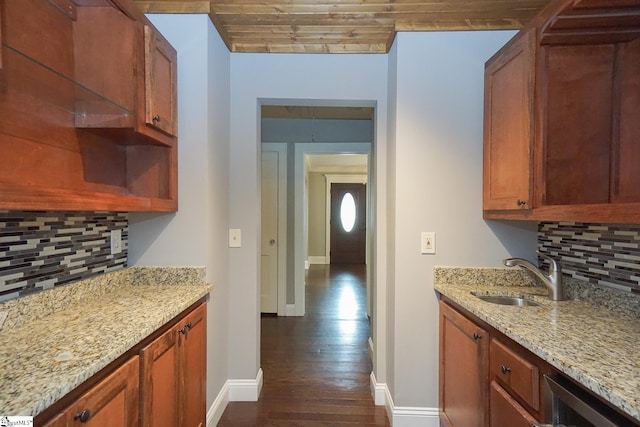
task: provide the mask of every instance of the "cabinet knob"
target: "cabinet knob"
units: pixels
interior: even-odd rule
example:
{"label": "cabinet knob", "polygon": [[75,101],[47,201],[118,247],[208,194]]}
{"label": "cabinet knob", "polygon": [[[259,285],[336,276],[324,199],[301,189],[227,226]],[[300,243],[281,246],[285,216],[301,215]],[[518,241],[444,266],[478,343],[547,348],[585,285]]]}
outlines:
{"label": "cabinet knob", "polygon": [[526,205],[526,201],[521,199],[517,199],[517,205],[520,206],[524,206]]}
{"label": "cabinet knob", "polygon": [[503,374],[507,374],[507,373],[511,372],[511,368],[508,367],[504,365],[501,365],[500,369]]}
{"label": "cabinet knob", "polygon": [[183,334],[184,335],[188,334],[187,333],[187,328],[186,326],[184,327],[180,329],[179,328],[179,332]]}
{"label": "cabinet knob", "polygon": [[89,409],[85,409],[82,411],[74,414],[74,420],[80,420],[80,422],[84,423],[88,421],[91,415],[91,413]]}
{"label": "cabinet knob", "polygon": [[185,326],[188,330],[192,329],[193,325],[192,327],[192,322],[188,322]]}
{"label": "cabinet knob", "polygon": [[476,333],[473,334],[473,339],[477,341],[478,340],[482,338],[482,336],[480,334]]}
{"label": "cabinet knob", "polygon": [[155,122],[159,122],[161,121],[161,117],[159,115],[155,115],[154,117],[153,115],[152,121]]}

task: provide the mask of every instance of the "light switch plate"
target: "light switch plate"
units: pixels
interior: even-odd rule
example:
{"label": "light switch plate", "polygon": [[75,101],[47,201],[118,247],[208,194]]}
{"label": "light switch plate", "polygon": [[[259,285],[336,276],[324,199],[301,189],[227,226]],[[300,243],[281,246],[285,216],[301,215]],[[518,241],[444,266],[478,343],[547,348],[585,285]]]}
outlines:
{"label": "light switch plate", "polygon": [[421,232],[421,254],[435,254],[436,246],[435,248],[436,243],[436,239],[435,232]]}
{"label": "light switch plate", "polygon": [[241,229],[230,229],[229,232],[229,247],[234,248],[241,247]]}

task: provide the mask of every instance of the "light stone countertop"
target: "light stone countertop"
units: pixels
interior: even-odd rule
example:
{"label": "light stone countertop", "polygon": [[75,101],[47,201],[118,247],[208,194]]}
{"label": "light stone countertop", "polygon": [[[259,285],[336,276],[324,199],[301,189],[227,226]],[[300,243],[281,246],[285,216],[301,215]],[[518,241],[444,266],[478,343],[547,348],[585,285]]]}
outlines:
{"label": "light stone countertop", "polygon": [[0,332],[0,414],[35,416],[113,361],[210,292],[211,286],[206,284],[204,268],[142,268],[132,267],[56,288],[0,304],[0,312],[7,312],[7,318]]}
{"label": "light stone countertop", "polygon": [[[435,267],[434,272],[434,289],[549,363],[560,371],[579,382],[593,392],[640,422],[640,321],[637,309],[637,297],[628,294],[619,298],[620,306],[612,308],[610,302],[618,297],[604,297],[606,306],[581,300],[551,301],[545,288],[533,285],[532,277],[523,277],[520,269],[495,269]],[[507,306],[484,302],[470,293],[504,294],[529,297],[542,305],[526,307]],[[567,288],[571,288],[570,279],[565,281]]]}

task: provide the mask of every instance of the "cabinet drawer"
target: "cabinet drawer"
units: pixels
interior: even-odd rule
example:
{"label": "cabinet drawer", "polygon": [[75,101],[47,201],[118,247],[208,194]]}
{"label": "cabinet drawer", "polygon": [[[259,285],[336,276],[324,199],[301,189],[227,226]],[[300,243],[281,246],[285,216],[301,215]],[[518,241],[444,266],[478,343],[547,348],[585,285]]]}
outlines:
{"label": "cabinet drawer", "polygon": [[490,427],[532,427],[537,421],[521,406],[499,385],[494,380],[490,387]]}
{"label": "cabinet drawer", "polygon": [[492,338],[490,346],[490,364],[491,378],[497,380],[537,411],[540,409],[540,374],[537,366],[522,357],[508,348],[498,340]]}

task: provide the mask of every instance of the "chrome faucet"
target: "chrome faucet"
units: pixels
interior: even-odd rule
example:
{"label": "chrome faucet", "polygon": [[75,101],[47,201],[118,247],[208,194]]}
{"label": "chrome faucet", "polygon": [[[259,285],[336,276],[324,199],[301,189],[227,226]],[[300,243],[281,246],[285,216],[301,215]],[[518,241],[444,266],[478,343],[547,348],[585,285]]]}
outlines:
{"label": "chrome faucet", "polygon": [[555,301],[565,300],[562,294],[562,277],[561,268],[554,259],[538,251],[535,252],[544,259],[549,262],[549,269],[547,273],[542,272],[539,268],[527,260],[522,258],[510,258],[502,260],[504,265],[510,267],[520,266],[530,271],[541,280],[550,293],[550,298]]}

